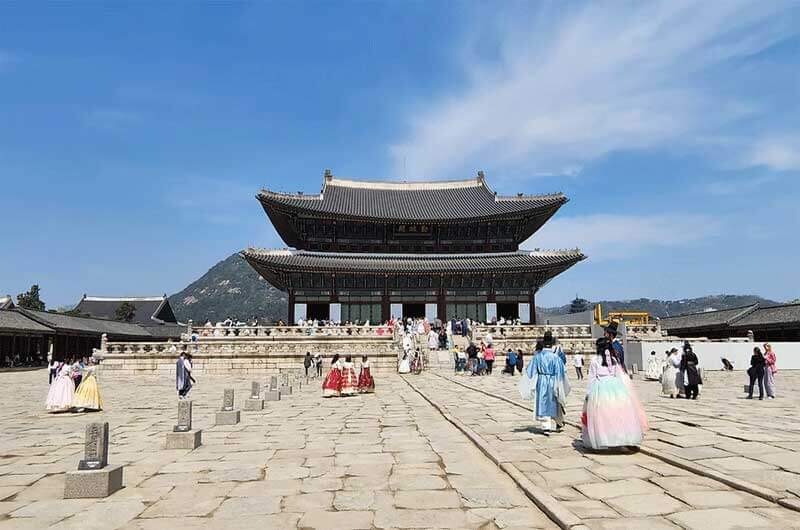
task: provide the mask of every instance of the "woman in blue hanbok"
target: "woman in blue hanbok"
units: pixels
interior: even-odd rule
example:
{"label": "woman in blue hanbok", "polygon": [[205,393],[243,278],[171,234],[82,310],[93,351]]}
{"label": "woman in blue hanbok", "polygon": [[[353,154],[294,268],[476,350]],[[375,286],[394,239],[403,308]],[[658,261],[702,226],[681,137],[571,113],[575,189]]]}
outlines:
{"label": "woman in blue hanbok", "polygon": [[520,394],[524,399],[533,399],[535,403],[535,418],[541,422],[542,428],[545,432],[560,429],[564,424],[564,413],[566,405],[566,399],[570,389],[566,374],[565,366],[554,347],[555,342],[552,333],[547,331],[544,338],[544,349],[532,357],[518,386]]}

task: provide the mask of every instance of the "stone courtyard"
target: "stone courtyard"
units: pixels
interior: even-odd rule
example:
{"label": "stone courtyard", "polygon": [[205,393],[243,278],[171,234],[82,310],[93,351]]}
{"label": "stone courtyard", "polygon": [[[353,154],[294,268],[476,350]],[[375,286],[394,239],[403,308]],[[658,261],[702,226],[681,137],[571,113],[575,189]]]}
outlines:
{"label": "stone courtyard", "polygon": [[[577,427],[585,385],[574,380],[567,419],[571,424],[562,433],[545,435],[535,430],[529,406],[516,395],[517,378],[496,374],[482,378],[458,376],[444,369],[417,376],[380,376],[375,394],[323,400],[318,379],[260,411],[242,411],[240,424],[214,426],[225,387],[235,387],[237,409],[249,395],[250,380],[211,376],[201,378],[192,393],[195,427],[203,429],[203,445],[193,451],[164,449],[165,436],[177,419],[172,379],[146,376],[136,379],[99,378],[106,411],[92,414],[48,414],[43,411],[47,374],[43,371],[1,373],[0,452],[0,529],[52,529],[295,528],[651,528],[655,529],[800,528],[800,374],[782,371],[778,377],[779,398],[773,401],[743,400],[743,373],[710,372],[698,402],[659,397],[660,384],[635,378],[652,426],[640,453],[586,453],[581,446]],[[64,500],[64,473],[75,470],[82,455],[85,425],[91,421],[109,421],[111,429],[110,464],[125,464],[124,488],[106,499]]]}

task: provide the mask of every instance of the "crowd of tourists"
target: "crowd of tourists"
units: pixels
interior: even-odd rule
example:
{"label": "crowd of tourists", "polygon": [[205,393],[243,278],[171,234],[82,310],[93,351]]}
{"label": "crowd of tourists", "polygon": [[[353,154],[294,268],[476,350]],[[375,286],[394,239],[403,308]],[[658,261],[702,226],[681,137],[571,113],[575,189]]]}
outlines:
{"label": "crowd of tourists", "polygon": [[2,362],[2,367],[7,368],[36,367],[46,366],[48,363],[46,355],[39,353],[27,353],[23,352],[22,354],[18,353],[8,354],[4,355]]}
{"label": "crowd of tourists", "polygon": [[339,397],[352,396],[361,393],[373,393],[375,389],[375,382],[371,372],[370,365],[367,355],[363,356],[359,368],[359,372],[357,377],[355,366],[352,360],[352,356],[347,355],[343,360],[339,354],[335,354],[332,359],[331,368],[328,374],[325,378],[322,384],[322,392],[323,397]]}
{"label": "crowd of tourists", "polygon": [[70,357],[63,361],[51,361],[48,367],[49,389],[45,404],[46,410],[51,413],[65,412],[101,411],[103,404],[96,375],[96,366],[91,358],[85,358],[75,359]]}
{"label": "crowd of tourists", "polygon": [[[651,352],[645,375],[645,380],[658,381],[662,384],[662,394],[671,398],[683,398],[696,400],[700,394],[704,377],[703,369],[695,352],[689,341],[685,341],[680,352],[677,347],[666,351],[662,358],[658,358],[655,351]],[[765,343],[762,348],[758,346],[754,347],[747,373],[750,381],[747,387],[747,398],[752,400],[755,384],[759,389],[759,399],[763,399],[766,390],[767,399],[775,399],[775,375],[777,371],[777,357],[770,343]],[[723,357],[721,361],[725,372],[734,370],[732,362]]]}

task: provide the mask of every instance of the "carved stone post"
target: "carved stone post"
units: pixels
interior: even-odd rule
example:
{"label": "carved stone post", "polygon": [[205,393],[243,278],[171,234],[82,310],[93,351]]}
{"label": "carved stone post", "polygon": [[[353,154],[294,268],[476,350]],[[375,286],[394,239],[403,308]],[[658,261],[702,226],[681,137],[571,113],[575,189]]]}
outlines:
{"label": "carved stone post", "polygon": [[65,486],[64,499],[85,498],[102,498],[107,497],[122,488],[124,466],[120,465],[108,466],[109,426],[107,422],[101,423],[97,422],[86,425],[86,432],[84,458],[79,462],[78,471],[67,472],[65,476]]}

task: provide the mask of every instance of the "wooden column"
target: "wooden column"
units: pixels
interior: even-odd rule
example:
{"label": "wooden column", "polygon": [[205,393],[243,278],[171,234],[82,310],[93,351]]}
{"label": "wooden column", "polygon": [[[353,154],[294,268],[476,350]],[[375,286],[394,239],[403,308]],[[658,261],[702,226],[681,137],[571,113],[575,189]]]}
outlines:
{"label": "wooden column", "polygon": [[292,288],[288,288],[288,320],[287,325],[295,325],[295,307],[294,309],[295,302],[295,298],[294,293]]}
{"label": "wooden column", "polygon": [[537,322],[536,314],[535,295],[535,291],[531,290],[529,303],[530,305],[530,323],[535,325]]}
{"label": "wooden column", "polygon": [[[384,283],[382,291],[381,306],[381,320],[384,322],[388,321],[391,317],[391,306],[389,296],[388,275],[384,275]],[[400,318],[400,315],[396,315],[396,317]]]}
{"label": "wooden column", "polygon": [[444,285],[443,277],[444,276],[440,275],[439,287],[438,291],[437,302],[437,316],[442,322],[446,322],[446,291]]}

